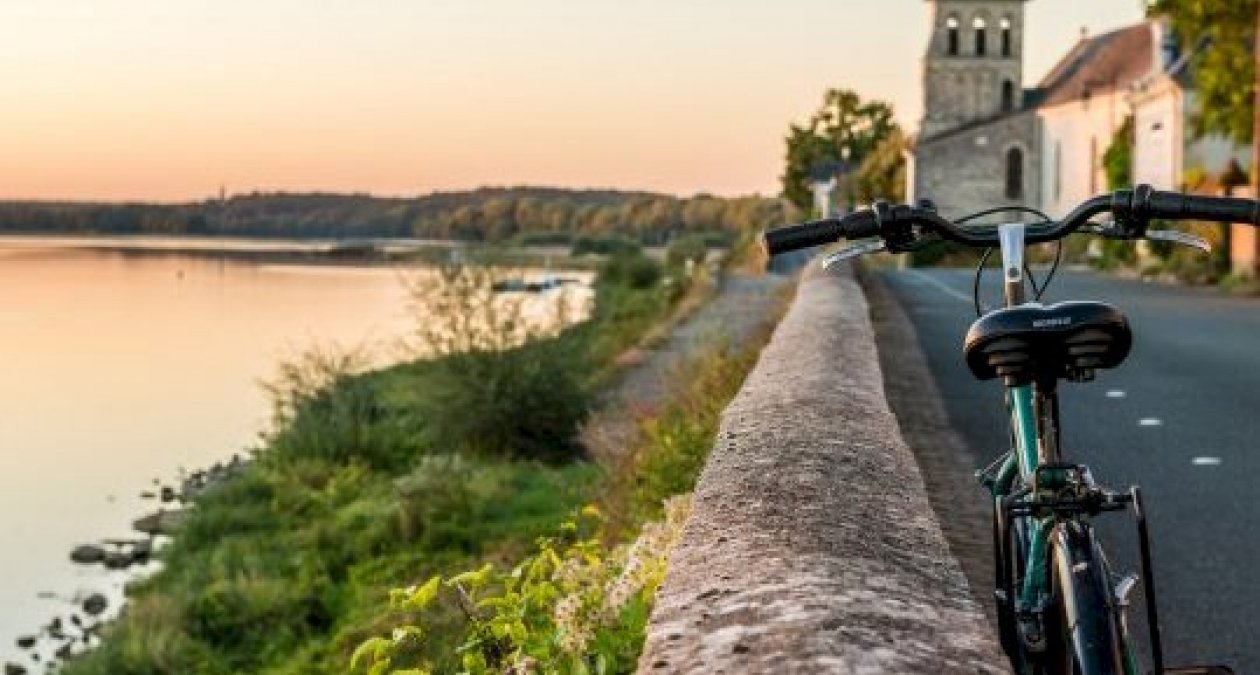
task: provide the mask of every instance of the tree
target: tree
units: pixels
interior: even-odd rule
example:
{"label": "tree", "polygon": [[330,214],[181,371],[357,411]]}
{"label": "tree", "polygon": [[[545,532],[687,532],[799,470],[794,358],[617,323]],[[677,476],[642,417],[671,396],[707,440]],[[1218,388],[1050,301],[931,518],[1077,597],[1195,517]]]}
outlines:
{"label": "tree", "polygon": [[1169,19],[1183,51],[1199,50],[1191,65],[1198,99],[1192,122],[1194,132],[1198,135],[1217,133],[1223,134],[1241,143],[1250,143],[1253,136],[1253,118],[1256,66],[1254,48],[1257,26],[1257,12],[1260,0],[1158,0],[1151,5],[1150,12],[1153,16],[1162,16]]}
{"label": "tree", "polygon": [[786,167],[782,178],[783,196],[799,208],[809,210],[812,200],[810,184],[811,175],[816,167],[843,161],[858,166],[882,143],[898,129],[891,105],[878,101],[863,101],[858,94],[849,90],[833,89],[826,92],[822,106],[805,125],[791,125],[786,141]]}
{"label": "tree", "polygon": [[907,140],[904,134],[899,128],[895,128],[862,162],[854,178],[852,189],[857,202],[866,203],[881,199],[896,202],[904,201],[906,184],[906,165],[903,153],[907,150]]}

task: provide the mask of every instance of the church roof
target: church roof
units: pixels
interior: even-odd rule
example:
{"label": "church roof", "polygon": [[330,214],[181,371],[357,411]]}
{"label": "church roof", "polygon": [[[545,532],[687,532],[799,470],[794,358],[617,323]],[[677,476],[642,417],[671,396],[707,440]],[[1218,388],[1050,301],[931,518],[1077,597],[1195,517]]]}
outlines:
{"label": "church roof", "polygon": [[1049,107],[1083,99],[1090,95],[1126,89],[1135,82],[1150,75],[1156,68],[1152,29],[1148,22],[1138,24],[1082,40],[1045,76],[1035,91],[1035,104],[1039,107]]}

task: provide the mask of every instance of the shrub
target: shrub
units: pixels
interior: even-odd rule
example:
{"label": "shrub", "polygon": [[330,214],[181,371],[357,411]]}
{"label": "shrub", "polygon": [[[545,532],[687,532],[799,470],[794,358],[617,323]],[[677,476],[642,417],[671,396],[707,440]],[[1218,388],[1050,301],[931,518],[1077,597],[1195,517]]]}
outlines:
{"label": "shrub", "polygon": [[517,246],[570,246],[575,242],[572,234],[568,232],[553,232],[541,231],[539,232],[520,232],[512,237],[510,243]]}
{"label": "shrub", "polygon": [[554,338],[530,340],[527,344],[501,352],[482,350],[449,356],[438,362],[425,379],[425,389],[417,393],[427,414],[425,434],[431,446],[443,452],[466,451],[495,456],[553,461],[575,458],[582,451],[576,441],[577,429],[589,413],[589,397],[582,379],[584,354],[572,339]]}
{"label": "shrub", "polygon": [[397,468],[421,452],[410,418],[384,405],[370,377],[361,373],[366,360],[358,353],[325,352],[314,350],[295,360],[282,364],[277,379],[266,386],[273,399],[273,431],[268,438],[274,458],[280,461],[315,459],[342,464],[360,460],[378,469]]}
{"label": "shrub", "polygon": [[581,236],[574,240],[571,255],[576,256],[588,254],[603,255],[612,255],[624,253],[639,253],[641,249],[640,245],[634,240],[618,235],[608,236]]}
{"label": "shrub", "polygon": [[639,252],[624,252],[613,255],[600,266],[598,274],[598,282],[602,285],[617,285],[639,290],[655,287],[664,275],[660,264]]}
{"label": "shrub", "polygon": [[674,238],[667,249],[665,263],[667,268],[682,268],[689,261],[695,265],[704,262],[708,252],[708,245],[704,235],[686,235]]}
{"label": "shrub", "polygon": [[575,458],[581,452],[575,436],[591,405],[585,380],[587,353],[579,332],[563,332],[569,313],[563,300],[552,317],[525,316],[520,299],[503,299],[492,293],[496,275],[487,268],[447,268],[427,285],[417,289],[417,301],[428,321],[420,328],[418,349],[434,358],[410,396],[423,419],[423,435],[429,447],[440,453],[470,451],[484,455],[552,461]]}

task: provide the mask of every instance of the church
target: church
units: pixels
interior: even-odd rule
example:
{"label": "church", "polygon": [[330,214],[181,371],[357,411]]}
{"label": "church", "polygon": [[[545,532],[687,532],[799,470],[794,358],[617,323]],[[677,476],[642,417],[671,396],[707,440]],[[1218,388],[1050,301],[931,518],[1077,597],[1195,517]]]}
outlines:
{"label": "church", "polygon": [[[909,153],[908,194],[912,200],[931,199],[944,216],[956,218],[987,208],[1006,205],[1030,205],[1058,218],[1085,199],[1108,190],[1102,159],[1116,134],[1136,111],[1138,93],[1148,90],[1153,82],[1168,81],[1168,74],[1184,71],[1187,58],[1177,53],[1176,42],[1159,21],[1146,21],[1093,37],[1084,35],[1034,87],[1024,86],[1025,0],[929,0],[933,31],[923,63],[924,116]],[[1204,165],[1200,169],[1218,173],[1235,154],[1228,147],[1212,152],[1198,152],[1199,140],[1186,140],[1187,152],[1165,150],[1158,156],[1170,166],[1152,166],[1150,160],[1138,168],[1137,174],[1159,173],[1164,188],[1178,188],[1187,156]],[[1154,157],[1146,148],[1152,129],[1142,128],[1135,133],[1136,154]],[[1180,130],[1186,123],[1181,117],[1174,122]]]}

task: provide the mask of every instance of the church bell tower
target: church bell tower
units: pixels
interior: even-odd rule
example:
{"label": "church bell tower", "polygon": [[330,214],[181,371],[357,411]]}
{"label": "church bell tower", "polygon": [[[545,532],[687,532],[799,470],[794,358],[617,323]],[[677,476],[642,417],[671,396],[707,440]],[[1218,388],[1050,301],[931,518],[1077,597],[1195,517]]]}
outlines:
{"label": "church bell tower", "polygon": [[932,5],[932,34],[923,65],[925,104],[920,137],[927,138],[974,122],[991,119],[1021,109],[1023,104],[1023,66],[1024,0],[928,0]]}

